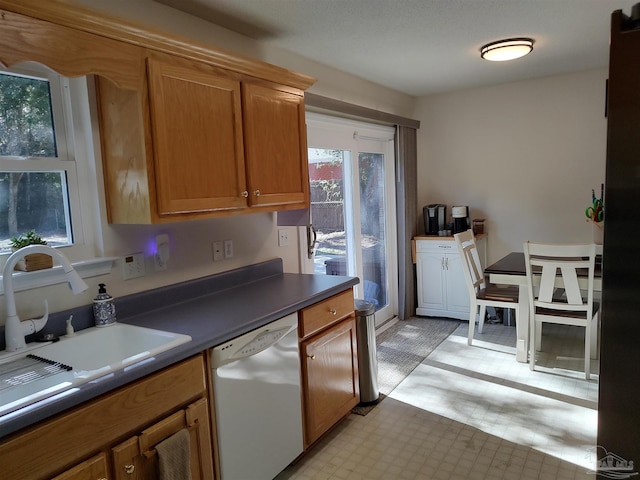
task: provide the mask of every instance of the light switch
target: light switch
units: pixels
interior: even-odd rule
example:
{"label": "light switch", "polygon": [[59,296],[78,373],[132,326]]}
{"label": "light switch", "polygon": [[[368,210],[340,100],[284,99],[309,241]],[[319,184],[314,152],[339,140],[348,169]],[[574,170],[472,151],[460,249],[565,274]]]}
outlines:
{"label": "light switch", "polygon": [[233,244],[233,240],[224,240],[224,258],[227,259],[232,258],[234,254]]}

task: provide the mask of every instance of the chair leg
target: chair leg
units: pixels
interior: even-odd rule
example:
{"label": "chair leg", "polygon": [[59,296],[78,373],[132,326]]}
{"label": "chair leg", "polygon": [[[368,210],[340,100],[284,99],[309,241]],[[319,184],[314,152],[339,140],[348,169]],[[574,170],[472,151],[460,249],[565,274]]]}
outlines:
{"label": "chair leg", "polygon": [[483,305],[480,305],[478,320],[478,333],[482,334],[483,332],[483,328],[485,320],[486,314],[486,305],[482,304]]}
{"label": "chair leg", "polygon": [[585,376],[586,380],[590,379],[591,350],[592,340],[591,338],[592,334],[591,322],[587,321],[585,328]]}
{"label": "chair leg", "polygon": [[536,330],[537,332],[536,324],[535,315],[531,315],[529,321],[529,363],[531,371],[535,370],[535,359],[537,338],[536,337]]}
{"label": "chair leg", "polygon": [[472,346],[472,343],[474,335],[475,324],[477,308],[478,308],[477,304],[472,304],[470,307],[469,325],[468,334],[468,342],[467,342],[469,346]]}
{"label": "chair leg", "polygon": [[535,325],[535,345],[536,351],[541,351],[542,349],[541,345],[542,333],[542,322],[536,322]]}
{"label": "chair leg", "polygon": [[591,359],[598,359],[598,338],[599,334],[598,321],[599,323],[598,317],[599,313],[596,313],[591,324]]}

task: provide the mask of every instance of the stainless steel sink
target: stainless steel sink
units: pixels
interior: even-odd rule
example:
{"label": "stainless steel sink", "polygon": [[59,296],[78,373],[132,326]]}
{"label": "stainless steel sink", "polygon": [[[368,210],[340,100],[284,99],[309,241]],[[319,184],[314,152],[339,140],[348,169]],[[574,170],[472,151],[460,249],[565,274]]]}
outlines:
{"label": "stainless steel sink", "polygon": [[[0,416],[103,376],[129,367],[141,361],[190,341],[190,336],[125,324],[117,323],[107,327],[86,329],[71,337],[65,336],[55,343],[41,344],[35,348],[31,344],[28,351],[4,353],[0,356]],[[41,365],[28,354],[44,360]],[[55,368],[55,364],[61,364],[71,369]],[[34,363],[33,369],[29,366]]]}

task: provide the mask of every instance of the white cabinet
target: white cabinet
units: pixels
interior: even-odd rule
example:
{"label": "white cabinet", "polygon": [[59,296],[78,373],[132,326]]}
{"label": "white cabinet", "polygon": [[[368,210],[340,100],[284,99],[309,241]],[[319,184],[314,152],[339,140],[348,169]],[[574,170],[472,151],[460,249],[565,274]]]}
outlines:
{"label": "white cabinet", "polygon": [[[469,295],[465,280],[462,261],[453,237],[415,237],[415,254],[417,278],[417,289],[418,305],[416,311],[417,315],[430,316],[439,316],[467,320],[469,316]],[[485,265],[486,249],[486,236],[476,237],[476,239],[483,269]]]}

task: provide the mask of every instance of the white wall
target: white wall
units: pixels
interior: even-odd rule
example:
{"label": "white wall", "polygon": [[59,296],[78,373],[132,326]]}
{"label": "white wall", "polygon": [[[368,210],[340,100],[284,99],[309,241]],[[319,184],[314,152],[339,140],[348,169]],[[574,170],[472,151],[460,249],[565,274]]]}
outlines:
{"label": "white wall", "polygon": [[[472,206],[472,217],[488,218],[490,262],[513,250],[520,250],[524,239],[560,241],[591,240],[591,231],[583,216],[592,190],[604,181],[606,124],[603,114],[605,69],[422,98],[417,101],[413,98],[273,48],[148,0],[74,0],[79,4],[92,7],[236,53],[272,63],[316,77],[318,81],[309,91],[344,101],[420,120],[422,124],[418,134],[418,206],[439,202],[449,205],[466,204]],[[151,257],[147,258],[147,276],[123,282],[118,265],[111,275],[89,280],[90,291],[75,297],[62,285],[17,294],[17,307],[22,319],[42,314],[42,299],[48,298],[52,312],[90,303],[100,282],[106,283],[111,294],[116,297],[218,272],[276,257],[284,258],[285,271],[298,271],[297,235],[290,234],[291,247],[278,247],[275,214],[258,214],[211,220],[150,226],[119,226],[106,224],[99,160],[83,159],[97,164],[99,201],[91,219],[95,223],[99,246],[96,255],[120,256],[148,249],[148,243],[159,233],[169,233],[171,258],[167,272],[155,273]],[[211,240],[234,239],[235,258],[213,264],[211,252]],[[0,310],[4,312],[4,300],[2,296]]]}
{"label": "white wall", "polygon": [[152,26],[180,38],[185,38],[212,47],[256,59],[314,77],[318,81],[308,90],[320,95],[401,116],[412,117],[414,106],[414,97],[397,92],[322,64],[317,63],[295,54],[272,47],[267,40],[262,42],[254,40],[151,0],[72,0],[73,3],[141,24]]}
{"label": "white wall", "polygon": [[591,201],[591,189],[595,187],[597,194],[605,178],[606,120],[604,114],[606,69],[537,79],[420,98],[417,103],[416,118],[422,122],[418,135],[418,203],[421,214],[422,206],[432,203],[447,204],[449,217],[453,205],[470,205],[472,218],[485,218],[489,236],[488,261],[492,263],[511,251],[522,251],[522,241],[592,242],[592,225],[587,223],[584,212]]}
{"label": "white wall", "polygon": [[[98,147],[93,149],[97,158],[78,158],[91,164],[90,177],[83,180],[91,185],[97,186],[98,198],[84,217],[85,221],[92,223],[97,239],[96,256],[121,256],[137,252],[146,252],[146,277],[123,281],[118,263],[111,275],[88,279],[89,291],[74,297],[64,284],[15,294],[19,316],[23,319],[39,316],[43,313],[42,300],[48,299],[51,311],[56,312],[76,306],[90,304],[97,293],[97,283],[106,283],[108,291],[116,297],[215,273],[277,257],[283,258],[285,272],[299,272],[297,236],[294,227],[290,227],[290,247],[278,247],[275,214],[268,213],[150,226],[110,225],[106,223],[104,193]],[[77,4],[92,8],[211,46],[274,64],[315,77],[319,79],[310,91],[323,95],[404,116],[411,116],[414,103],[413,98],[273,48],[149,0],[74,0]],[[171,259],[165,272],[155,273],[149,245],[158,233],[169,233]],[[235,250],[233,259],[213,263],[212,258],[211,241],[233,239]],[[0,299],[0,312],[4,311],[4,295]],[[4,314],[0,313],[0,323],[4,323]]]}

